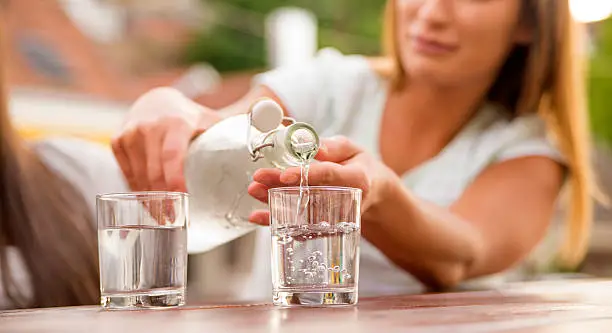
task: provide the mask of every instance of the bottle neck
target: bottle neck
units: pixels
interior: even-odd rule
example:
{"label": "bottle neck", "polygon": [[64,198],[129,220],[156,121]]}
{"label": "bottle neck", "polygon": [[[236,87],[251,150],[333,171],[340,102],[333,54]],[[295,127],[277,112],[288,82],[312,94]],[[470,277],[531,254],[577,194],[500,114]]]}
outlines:
{"label": "bottle neck", "polygon": [[305,123],[295,123],[289,126],[280,128],[268,133],[263,134],[258,141],[264,146],[260,151],[263,157],[276,168],[285,169],[290,167],[294,167],[309,163],[313,160],[319,148],[319,137],[313,127]]}

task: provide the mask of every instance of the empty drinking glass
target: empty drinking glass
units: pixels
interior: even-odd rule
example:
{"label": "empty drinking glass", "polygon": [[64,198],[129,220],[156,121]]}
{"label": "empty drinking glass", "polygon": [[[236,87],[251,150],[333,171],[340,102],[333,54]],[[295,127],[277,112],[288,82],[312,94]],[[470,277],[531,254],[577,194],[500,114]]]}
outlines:
{"label": "empty drinking glass", "polygon": [[130,193],[98,195],[97,201],[98,236],[99,250],[101,298],[101,306],[108,309],[159,308],[183,305],[185,301],[185,294],[187,263],[187,243],[188,199],[186,194],[170,192],[137,192]]}
{"label": "empty drinking glass", "polygon": [[269,207],[271,215],[273,303],[277,305],[348,305],[357,303],[359,254],[361,190],[351,188],[314,186],[301,189],[297,187],[269,189]]}

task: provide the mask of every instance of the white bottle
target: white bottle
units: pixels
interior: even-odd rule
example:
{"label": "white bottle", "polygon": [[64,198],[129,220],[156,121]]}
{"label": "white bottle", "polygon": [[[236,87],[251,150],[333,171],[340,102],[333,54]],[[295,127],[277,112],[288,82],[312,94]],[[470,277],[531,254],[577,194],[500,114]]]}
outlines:
{"label": "white bottle", "polygon": [[[189,149],[185,163],[185,176],[187,189],[190,195],[190,225],[188,233],[188,253],[199,253],[207,251],[241,236],[253,230],[257,226],[247,221],[248,217],[254,209],[266,209],[266,206],[253,198],[247,193],[247,189],[252,180],[252,175],[257,169],[274,167],[282,169],[301,165],[313,159],[319,149],[319,138],[312,126],[283,117],[283,110],[275,101],[265,98],[254,103],[248,113],[226,118],[213,126],[194,140]],[[283,120],[293,122],[286,127],[282,125]]]}

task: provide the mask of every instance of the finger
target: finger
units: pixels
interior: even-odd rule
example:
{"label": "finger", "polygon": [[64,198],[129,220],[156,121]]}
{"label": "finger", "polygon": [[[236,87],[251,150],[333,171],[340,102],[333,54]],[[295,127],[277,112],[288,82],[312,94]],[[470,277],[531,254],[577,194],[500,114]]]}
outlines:
{"label": "finger", "polygon": [[272,168],[266,168],[264,169],[260,169],[256,171],[253,175],[253,181],[263,184],[270,188],[283,186],[284,184],[280,181],[280,177],[282,173],[282,171],[278,169]]}
{"label": "finger", "polygon": [[135,189],[136,185],[133,172],[131,169],[129,160],[122,143],[122,136],[114,138],[111,142],[111,147],[116,160],[130,188],[133,190]]}
{"label": "finger", "polygon": [[[330,162],[322,162],[318,163],[314,163],[310,165],[308,173],[308,183],[310,186],[323,185],[332,185],[332,183],[336,182],[342,165]],[[300,168],[295,167],[293,168],[288,168],[281,174],[280,179],[284,186],[295,186],[299,185],[301,181],[302,171]]]}
{"label": "finger", "polygon": [[[336,163],[326,162],[311,164],[308,176],[308,182],[309,186],[338,186],[358,188],[365,190],[369,188],[368,178],[362,168],[354,165],[350,165],[344,166]],[[280,178],[281,182],[286,186],[298,186],[300,183],[300,168],[289,168],[283,172]]]}
{"label": "finger", "polygon": [[162,143],[167,131],[167,127],[162,126],[153,128],[148,131],[148,135],[144,137],[144,141],[146,161],[146,173],[148,188],[149,190],[158,191],[168,190],[165,181],[162,165],[161,151]]}
{"label": "finger", "polygon": [[[284,186],[295,186],[300,184],[301,180],[302,171],[301,168],[297,167],[292,167],[294,168],[289,168],[281,172],[280,177],[279,175],[279,180],[283,187]],[[309,170],[313,167],[311,166],[313,165],[309,166]],[[309,185],[315,185],[310,183],[309,181]],[[310,173],[309,171],[309,175],[310,177]]]}
{"label": "finger", "polygon": [[362,152],[361,148],[345,137],[341,136],[336,136],[336,137],[321,139],[321,147],[319,151],[316,156],[317,160],[337,163],[341,163],[348,160],[352,158],[356,155]]}
{"label": "finger", "polygon": [[193,130],[185,123],[179,123],[177,122],[168,129],[162,143],[161,160],[164,180],[166,185],[169,190],[181,192],[187,192],[184,175],[184,160],[187,153]]}
{"label": "finger", "polygon": [[268,203],[268,191],[269,187],[263,184],[256,182],[252,182],[249,186],[247,190],[248,193],[254,198],[264,203]]}
{"label": "finger", "polygon": [[174,223],[176,219],[176,213],[173,200],[164,198],[157,199],[148,201],[144,201],[143,204],[148,211],[151,217],[160,225],[170,225]]}
{"label": "finger", "polygon": [[268,211],[264,210],[256,210],[251,213],[249,217],[249,221],[252,223],[258,224],[264,226],[269,226],[270,214]]}
{"label": "finger", "polygon": [[146,173],[146,159],[144,143],[144,128],[138,127],[129,130],[123,137],[122,142],[123,147],[129,162],[131,172],[133,176],[131,182],[131,188],[136,191],[144,191],[148,190],[148,187]]}

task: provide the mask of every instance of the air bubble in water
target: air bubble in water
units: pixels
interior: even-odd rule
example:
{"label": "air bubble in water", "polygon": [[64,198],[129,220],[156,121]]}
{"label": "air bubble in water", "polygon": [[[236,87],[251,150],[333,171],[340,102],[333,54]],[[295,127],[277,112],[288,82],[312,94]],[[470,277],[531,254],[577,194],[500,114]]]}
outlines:
{"label": "air bubble in water", "polygon": [[323,221],[325,222],[320,222],[319,225],[320,228],[329,228],[331,226],[330,223]]}
{"label": "air bubble in water", "polygon": [[337,273],[340,272],[340,267],[338,266],[334,266],[333,268],[333,272]]}
{"label": "air bubble in water", "polygon": [[286,251],[288,255],[293,255],[294,250],[292,249],[294,248],[287,248]]}
{"label": "air bubble in water", "polygon": [[345,274],[349,271],[345,268],[340,271],[340,272],[344,274]]}
{"label": "air bubble in water", "polygon": [[316,256],[312,255],[308,257],[308,261],[312,262],[313,261],[316,259]]}
{"label": "air bubble in water", "polygon": [[322,254],[322,252],[320,251],[314,251],[312,254],[316,256],[318,255],[321,256]]}
{"label": "air bubble in water", "polygon": [[354,231],[357,229],[355,223],[347,222],[342,222],[335,225],[338,227],[339,231],[345,233],[349,233]]}
{"label": "air bubble in water", "polygon": [[277,243],[283,245],[285,245],[290,243],[294,240],[293,239],[291,236],[287,235],[282,235],[278,237]]}
{"label": "air bubble in water", "polygon": [[347,273],[348,274],[344,274],[343,277],[345,279],[350,279],[353,277],[351,275]]}
{"label": "air bubble in water", "polygon": [[304,263],[304,260],[299,260],[299,263],[302,264]]}
{"label": "air bubble in water", "polygon": [[328,267],[324,264],[320,265],[318,267],[319,272],[320,271],[325,271],[327,268]]}
{"label": "air bubble in water", "polygon": [[312,264],[313,267],[318,267],[319,263],[318,261],[313,261]]}
{"label": "air bubble in water", "polygon": [[302,231],[298,228],[290,228],[285,231],[286,234],[294,237],[302,234]]}

